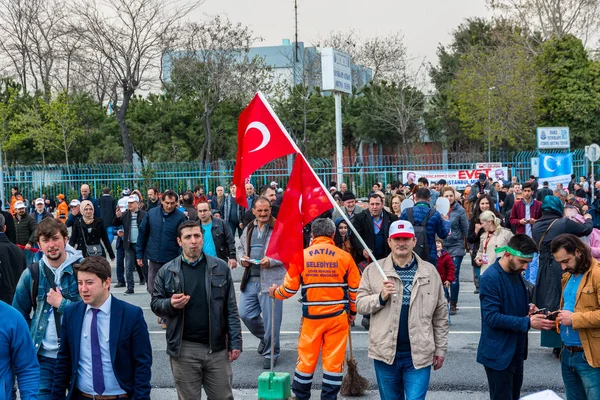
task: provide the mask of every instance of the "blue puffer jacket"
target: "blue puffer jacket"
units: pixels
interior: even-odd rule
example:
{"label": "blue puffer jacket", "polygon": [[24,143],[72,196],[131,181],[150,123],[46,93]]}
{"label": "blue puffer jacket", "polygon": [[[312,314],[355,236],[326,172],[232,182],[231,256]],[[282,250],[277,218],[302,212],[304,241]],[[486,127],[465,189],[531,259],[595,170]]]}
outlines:
{"label": "blue puffer jacket", "polygon": [[[428,240],[428,245],[430,252],[430,257],[429,262],[435,266],[437,261],[437,252],[435,242],[436,235],[442,239],[446,239],[450,231],[450,222],[443,220],[441,214],[436,211],[429,219],[427,222],[426,228]],[[431,208],[428,202],[424,201],[420,201],[415,204],[413,212],[415,225],[417,225],[421,223]],[[400,216],[400,220],[404,220],[408,221],[408,217],[405,209]]]}
{"label": "blue puffer jacket", "polygon": [[154,262],[165,263],[179,256],[180,252],[180,248],[177,242],[177,229],[180,224],[186,220],[184,214],[176,209],[172,212],[168,214],[164,214],[162,206],[149,210],[144,217],[140,226],[138,240],[136,246],[136,255],[137,259],[144,259],[144,253],[146,254],[146,258]]}
{"label": "blue puffer jacket", "polygon": [[469,225],[464,208],[456,201],[455,201],[451,208],[449,215],[449,219],[451,227],[451,232],[445,240],[444,243],[444,247],[452,257],[460,257],[465,255],[465,244],[464,240],[468,235]]}

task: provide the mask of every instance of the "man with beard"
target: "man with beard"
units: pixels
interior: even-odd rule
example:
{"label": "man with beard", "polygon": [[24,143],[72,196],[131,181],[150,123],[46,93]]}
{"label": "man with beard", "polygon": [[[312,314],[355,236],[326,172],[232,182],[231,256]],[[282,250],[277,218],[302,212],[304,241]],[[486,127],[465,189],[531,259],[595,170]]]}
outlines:
{"label": "man with beard", "polygon": [[65,224],[54,218],[46,218],[39,223],[34,238],[44,255],[40,261],[24,270],[17,285],[16,292],[12,303],[13,307],[23,315],[28,323],[40,366],[40,389],[38,399],[43,400],[50,400],[60,340],[60,319],[65,309],[68,305],[81,299],[78,293],[78,286],[73,265],[82,261],[82,253],[68,245],[68,233]]}
{"label": "man with beard", "polygon": [[150,187],[147,192],[148,200],[146,203],[145,207],[145,211],[149,211],[153,208],[160,206],[161,202],[159,197],[158,195],[158,191],[155,187]]}
{"label": "man with beard", "polygon": [[559,313],[557,317],[561,338],[563,343],[561,356],[562,372],[567,400],[590,400],[599,398],[600,394],[600,336],[600,269],[597,261],[591,255],[590,248],[574,235],[570,234],[562,234],[554,239],[551,244],[552,253],[564,272],[562,279],[562,293]]}
{"label": "man with beard", "polygon": [[507,246],[496,250],[498,252],[505,251],[504,255],[488,268],[485,274],[481,274],[480,285],[481,318],[482,326],[477,356],[477,362],[484,365],[488,381],[491,400],[516,400],[520,398],[520,392],[523,380],[523,369],[524,361],[527,357],[527,334],[530,328],[550,330],[556,325],[553,321],[546,319],[545,315],[533,313],[538,309],[533,305],[529,306],[529,295],[522,276],[537,249],[535,242],[526,234],[517,234],[509,241]]}
{"label": "man with beard", "polygon": [[[356,196],[350,191],[346,190],[342,195],[341,199],[343,204],[341,208],[346,214],[352,223],[355,216],[363,211],[363,207],[356,207]],[[336,208],[333,213],[332,220],[335,221],[342,217],[341,213]]]}

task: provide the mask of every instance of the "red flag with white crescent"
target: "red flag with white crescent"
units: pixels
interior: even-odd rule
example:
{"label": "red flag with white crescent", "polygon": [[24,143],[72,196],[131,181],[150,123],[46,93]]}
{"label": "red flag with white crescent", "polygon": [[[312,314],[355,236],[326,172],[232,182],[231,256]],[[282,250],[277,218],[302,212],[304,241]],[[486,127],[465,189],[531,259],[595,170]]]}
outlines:
{"label": "red flag with white crescent", "polygon": [[233,183],[237,185],[236,202],[247,208],[248,204],[244,189],[247,178],[258,169],[277,158],[291,154],[296,153],[297,149],[270,106],[260,93],[257,93],[251,102],[241,114],[238,123],[238,147],[234,172]]}
{"label": "red flag with white crescent", "polygon": [[303,227],[325,212],[333,208],[320,182],[302,155],[297,154],[292,171],[278,214],[275,226],[266,252],[267,256],[281,261],[287,266],[294,264],[299,267],[295,271],[302,272],[304,243],[303,236]]}

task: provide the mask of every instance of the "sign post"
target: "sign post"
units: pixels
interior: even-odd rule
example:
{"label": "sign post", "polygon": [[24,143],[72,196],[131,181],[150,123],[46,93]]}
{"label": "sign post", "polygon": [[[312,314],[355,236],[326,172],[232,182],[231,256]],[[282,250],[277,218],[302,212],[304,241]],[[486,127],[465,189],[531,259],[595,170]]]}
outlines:
{"label": "sign post", "polygon": [[332,91],[335,99],[336,133],[336,159],[337,181],[338,185],[343,182],[343,154],[342,131],[342,104],[341,93],[352,94],[352,88],[351,57],[347,54],[331,48],[325,48],[321,50],[322,76],[323,81],[322,88],[323,91]]}
{"label": "sign post", "polygon": [[600,159],[600,146],[595,143],[589,146],[586,146],[586,150],[585,152],[587,157],[591,163],[591,176],[590,189],[592,201],[593,203],[595,191],[594,183],[595,181],[594,170],[594,163]]}

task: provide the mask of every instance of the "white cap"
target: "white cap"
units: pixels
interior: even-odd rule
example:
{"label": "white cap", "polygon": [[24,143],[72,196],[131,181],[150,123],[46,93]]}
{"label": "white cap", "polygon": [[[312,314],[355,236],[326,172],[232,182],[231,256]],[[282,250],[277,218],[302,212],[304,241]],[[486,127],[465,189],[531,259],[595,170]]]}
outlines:
{"label": "white cap", "polygon": [[25,205],[23,201],[17,201],[14,208],[17,209],[25,208]]}
{"label": "white cap", "polygon": [[270,183],[270,186],[277,186],[278,185],[277,182],[273,181]]}
{"label": "white cap", "polygon": [[74,199],[70,202],[69,206],[74,207],[74,206],[78,206],[80,205],[80,201],[76,199]]}
{"label": "white cap", "polygon": [[128,203],[135,202],[139,202],[139,197],[136,195],[132,195],[128,197]]}
{"label": "white cap", "polygon": [[415,233],[413,225],[408,221],[403,220],[393,221],[390,226],[389,231],[389,238],[411,238],[415,237]]}
{"label": "white cap", "polygon": [[35,200],[35,205],[40,204],[44,205],[42,204],[44,204],[44,200],[41,198],[39,198]]}

